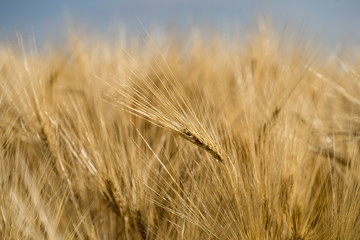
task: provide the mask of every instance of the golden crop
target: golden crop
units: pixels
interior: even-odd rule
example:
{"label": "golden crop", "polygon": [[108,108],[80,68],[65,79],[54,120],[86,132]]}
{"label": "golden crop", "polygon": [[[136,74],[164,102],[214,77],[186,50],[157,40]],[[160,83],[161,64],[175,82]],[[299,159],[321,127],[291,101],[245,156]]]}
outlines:
{"label": "golden crop", "polygon": [[70,37],[66,47],[37,51],[2,44],[0,52],[0,239],[359,239],[360,233],[360,62],[348,55],[326,57],[305,44],[299,44],[284,37],[280,38],[268,31],[261,31],[243,41],[229,40],[214,35],[209,38],[188,36],[182,40],[170,37],[162,43],[154,43],[150,36],[139,44],[113,45],[101,40]]}

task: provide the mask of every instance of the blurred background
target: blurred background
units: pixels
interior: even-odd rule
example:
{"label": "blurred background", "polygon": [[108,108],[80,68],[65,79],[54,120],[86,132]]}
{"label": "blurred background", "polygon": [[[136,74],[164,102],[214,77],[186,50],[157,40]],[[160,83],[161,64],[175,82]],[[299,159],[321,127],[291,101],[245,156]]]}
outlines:
{"label": "blurred background", "polygon": [[144,28],[151,31],[155,29],[163,31],[172,27],[178,31],[185,30],[190,26],[206,30],[216,29],[225,34],[232,35],[235,29],[246,34],[246,29],[253,28],[257,24],[260,17],[269,22],[281,31],[285,28],[294,29],[300,36],[316,38],[321,43],[331,48],[340,48],[345,46],[358,44],[360,37],[360,0],[304,0],[300,1],[290,0],[276,0],[272,1],[258,0],[250,1],[236,0],[167,0],[136,0],[128,1],[122,0],[118,1],[112,0],[103,1],[87,0],[67,0],[59,1],[37,0],[30,1],[12,0],[1,0],[0,7],[0,42],[12,42],[16,33],[20,33],[25,37],[34,37],[39,45],[46,40],[54,42],[62,40],[69,29],[79,29],[107,36],[113,37],[122,32],[132,35],[142,32]]}

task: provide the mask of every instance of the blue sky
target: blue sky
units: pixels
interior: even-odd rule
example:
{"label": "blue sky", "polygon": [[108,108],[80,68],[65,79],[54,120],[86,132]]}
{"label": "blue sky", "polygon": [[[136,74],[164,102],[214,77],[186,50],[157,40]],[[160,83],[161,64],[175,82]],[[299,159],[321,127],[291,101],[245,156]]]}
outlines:
{"label": "blue sky", "polygon": [[11,39],[15,32],[19,32],[26,36],[32,34],[40,41],[45,38],[55,39],[63,35],[66,31],[66,27],[73,24],[82,26],[89,30],[99,31],[105,33],[114,33],[121,27],[126,27],[129,32],[135,32],[142,28],[141,23],[147,28],[151,26],[166,27],[170,25],[175,25],[181,28],[190,24],[204,28],[215,26],[226,31],[232,31],[237,25],[245,28],[256,21],[260,16],[270,16],[275,26],[280,29],[287,24],[291,27],[295,27],[299,32],[318,38],[331,45],[341,45],[359,42],[360,38],[360,1],[356,0],[286,0],[275,0],[271,1],[259,0],[250,1],[220,0],[182,0],[152,0],[117,1],[113,0],[102,1],[88,0],[66,0],[60,1],[38,0],[29,1],[11,0],[0,0],[0,40]]}

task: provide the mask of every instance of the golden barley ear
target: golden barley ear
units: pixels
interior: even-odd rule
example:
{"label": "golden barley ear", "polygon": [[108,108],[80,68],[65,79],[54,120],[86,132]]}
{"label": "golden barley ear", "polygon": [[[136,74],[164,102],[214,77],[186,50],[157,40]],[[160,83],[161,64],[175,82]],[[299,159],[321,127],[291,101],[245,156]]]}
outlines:
{"label": "golden barley ear", "polygon": [[215,159],[223,163],[224,161],[224,157],[222,153],[220,152],[219,148],[216,144],[207,142],[206,140],[201,138],[193,133],[189,130],[185,128],[179,131],[180,136],[181,136],[190,142],[203,149],[210,153]]}
{"label": "golden barley ear", "polygon": [[[201,121],[207,116],[202,116],[201,120],[192,107],[192,104],[197,104],[187,99],[187,96],[182,86],[176,79],[169,66],[166,63],[168,73],[158,73],[151,69],[149,73],[144,73],[145,78],[136,75],[132,79],[130,75],[127,80],[121,80],[116,83],[119,87],[109,84],[119,96],[115,97],[111,97],[111,101],[115,101],[124,109],[134,115],[147,120],[156,125],[172,131],[196,146],[206,151],[215,159],[220,162],[224,162],[227,157],[222,147],[217,139],[217,136],[211,126],[205,124]],[[160,71],[167,71],[161,69]],[[206,106],[201,107],[206,108]]]}

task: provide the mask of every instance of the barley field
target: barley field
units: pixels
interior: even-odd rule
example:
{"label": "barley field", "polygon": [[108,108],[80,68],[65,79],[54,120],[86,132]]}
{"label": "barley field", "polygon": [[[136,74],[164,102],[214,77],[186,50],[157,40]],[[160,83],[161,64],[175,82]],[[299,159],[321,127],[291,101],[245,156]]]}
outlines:
{"label": "barley field", "polygon": [[63,45],[38,50],[20,39],[17,43],[0,45],[0,239],[289,239],[360,239],[360,56],[350,49],[342,54],[328,53],[311,44],[286,34],[278,34],[268,28],[246,33],[243,40],[228,39],[218,34],[186,34],[181,38],[169,34],[160,42],[155,41],[151,32],[124,44],[114,44],[100,38],[71,34]]}

